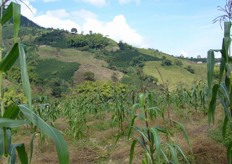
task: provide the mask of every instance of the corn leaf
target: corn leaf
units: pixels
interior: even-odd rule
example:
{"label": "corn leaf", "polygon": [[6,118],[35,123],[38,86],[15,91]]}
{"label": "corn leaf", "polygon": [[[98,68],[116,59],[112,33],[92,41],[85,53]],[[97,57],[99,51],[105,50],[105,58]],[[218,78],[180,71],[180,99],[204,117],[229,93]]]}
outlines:
{"label": "corn leaf", "polygon": [[128,132],[128,138],[129,140],[132,132],[132,128],[133,130],[135,120],[137,116],[135,115],[134,115],[130,123],[129,129]]}
{"label": "corn leaf", "polygon": [[184,125],[176,121],[172,120],[172,122],[174,122],[177,126],[178,124],[178,126],[181,130],[182,131],[187,142],[189,147],[190,147],[191,150],[191,147],[190,142],[188,136],[188,135],[185,129]]}
{"label": "corn leaf", "polygon": [[210,50],[208,51],[207,62],[207,72],[208,88],[208,92],[210,95],[210,92],[212,87],[214,72],[214,67],[215,61],[214,50]]}
{"label": "corn leaf", "polygon": [[34,125],[38,127],[43,134],[46,135],[52,139],[53,139],[54,143],[55,143],[56,149],[58,155],[59,161],[60,164],[69,164],[69,155],[67,147],[66,142],[65,142],[63,137],[59,131],[49,125],[42,119],[38,116],[32,111],[29,109],[27,105],[19,105],[19,107],[21,111],[27,119],[31,121]]}
{"label": "corn leaf", "polygon": [[216,100],[219,87],[218,83],[217,85],[216,83],[213,87],[212,92],[212,96],[209,107],[208,112],[208,114],[209,122],[213,121],[214,123],[214,118],[216,107]]}
{"label": "corn leaf", "polygon": [[18,116],[19,110],[18,106],[14,105],[10,105],[5,111],[3,117],[4,118],[14,119]]}
{"label": "corn leaf", "polygon": [[24,50],[23,45],[21,44],[19,44],[19,59],[21,70],[21,77],[24,91],[27,98],[28,104],[30,109],[32,109],[32,100],[31,91],[29,78],[27,70],[26,56]]}
{"label": "corn leaf", "polygon": [[149,142],[148,137],[146,135],[140,128],[136,127],[135,126],[135,131],[139,132],[145,141],[145,142]]}
{"label": "corn leaf", "polygon": [[129,164],[132,164],[132,162],[134,154],[134,149],[137,142],[138,141],[134,140],[133,141],[131,145],[130,152],[130,157]]}
{"label": "corn leaf", "polygon": [[19,50],[18,43],[15,43],[13,47],[10,51],[3,59],[0,63],[0,71],[1,71],[5,72],[9,70],[15,62],[18,57],[19,53]]}
{"label": "corn leaf", "polygon": [[188,164],[190,164],[187,158],[180,147],[181,146],[174,144],[176,145],[174,145],[183,157]]}
{"label": "corn leaf", "polygon": [[4,129],[0,128],[0,157],[2,157],[4,153],[4,148],[3,139],[4,135],[3,130]]}
{"label": "corn leaf", "polygon": [[232,140],[227,146],[227,155],[228,163],[231,164],[232,162]]}
{"label": "corn leaf", "polygon": [[228,117],[226,115],[223,122],[222,133],[223,139],[225,139],[226,131],[227,131]]}
{"label": "corn leaf", "polygon": [[31,139],[30,146],[30,157],[29,162],[30,164],[32,159],[34,147],[34,140],[36,137],[36,133],[33,133],[33,135]]}
{"label": "corn leaf", "polygon": [[11,147],[11,158],[10,162],[13,164],[15,164],[16,158],[16,149],[21,163],[24,164],[28,164],[28,159],[26,151],[25,146],[24,144],[12,144]]}
{"label": "corn leaf", "polygon": [[172,158],[175,164],[179,164],[179,159],[178,161],[177,153],[175,149],[172,144],[166,143],[169,148],[171,152]]}
{"label": "corn leaf", "polygon": [[21,9],[20,5],[14,2],[11,2],[10,4],[5,11],[1,20],[1,24],[3,25],[4,24],[8,21],[11,19],[9,18],[13,18],[14,26],[14,42],[16,43],[18,35],[20,25]]}
{"label": "corn leaf", "polygon": [[158,163],[160,163],[160,155],[161,151],[160,153],[161,148],[160,145],[161,147],[161,142],[159,134],[156,128],[150,128],[150,130],[152,134],[153,138],[154,136],[154,141],[156,149],[156,158]]}
{"label": "corn leaf", "polygon": [[14,120],[6,118],[0,118],[0,128],[6,127],[11,128],[15,128],[26,124],[29,123],[23,120]]}

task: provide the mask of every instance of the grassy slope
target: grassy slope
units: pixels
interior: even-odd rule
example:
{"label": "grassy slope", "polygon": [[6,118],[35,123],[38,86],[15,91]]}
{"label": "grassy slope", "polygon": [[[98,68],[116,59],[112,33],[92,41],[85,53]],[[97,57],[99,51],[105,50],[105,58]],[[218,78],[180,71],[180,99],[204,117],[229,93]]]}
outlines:
{"label": "grassy slope", "polygon": [[[160,52],[156,52],[153,50],[140,49],[139,51],[145,54],[158,57],[161,58],[165,55],[166,59],[171,60],[173,64],[172,66],[161,66],[162,61],[147,61],[143,69],[143,70],[145,74],[154,76],[154,77],[158,78],[158,83],[162,85],[162,81],[160,75],[160,73],[162,77],[164,82],[168,84],[170,90],[176,89],[175,88],[178,83],[182,83],[186,85],[187,86],[191,86],[193,82],[201,80],[205,81],[206,79],[206,64],[199,64],[188,61],[184,59],[176,58],[164,53]],[[195,73],[193,74],[189,72],[185,69],[189,65],[194,69]],[[180,60],[183,64],[182,66],[178,66],[174,64],[175,60]]]}
{"label": "grassy slope", "polygon": [[[161,62],[159,61],[151,61],[147,62],[144,68],[145,75],[146,74],[151,75],[158,78],[158,83],[162,85],[162,81],[160,76],[159,73],[160,72],[161,75],[165,84],[166,82],[171,90],[175,88],[178,83],[182,83],[188,85],[186,86],[190,86],[194,81],[205,80],[206,78],[206,65],[204,64],[194,64],[186,62],[185,62],[183,66],[178,66],[174,65],[170,66],[161,66]],[[191,66],[195,71],[195,73],[193,74],[189,72],[185,69],[183,69],[189,65],[191,65]]]}
{"label": "grassy slope", "polygon": [[41,46],[39,49],[39,54],[42,59],[45,59],[54,58],[60,61],[69,62],[76,62],[80,64],[82,64],[81,65],[78,70],[74,73],[74,78],[73,78],[75,82],[80,82],[84,73],[89,71],[94,73],[97,80],[110,80],[112,75],[115,73],[119,80],[120,79],[121,79],[123,75],[121,72],[108,69],[105,67],[107,64],[105,61],[94,58],[95,54],[85,51],[80,51],[73,49],[58,49],[53,47],[45,46]]}

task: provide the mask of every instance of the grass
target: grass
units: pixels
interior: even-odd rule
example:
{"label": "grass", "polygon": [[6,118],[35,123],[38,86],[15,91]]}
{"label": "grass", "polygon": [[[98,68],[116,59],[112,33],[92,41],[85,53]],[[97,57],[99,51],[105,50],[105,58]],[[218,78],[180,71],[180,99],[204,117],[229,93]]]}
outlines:
{"label": "grass", "polygon": [[78,63],[73,63],[75,62],[69,63],[58,61],[54,59],[46,59],[44,60],[39,60],[35,70],[39,77],[39,78],[44,79],[50,80],[50,79],[54,78],[58,78],[63,79],[68,81],[71,80],[72,77],[75,71],[78,69],[79,65]]}
{"label": "grass", "polygon": [[[162,81],[160,76],[159,73],[160,72],[162,76],[164,83],[167,83],[169,87],[170,90],[176,89],[175,88],[178,83],[182,83],[186,85],[187,86],[191,86],[193,82],[206,79],[206,65],[204,64],[194,64],[183,60],[183,66],[178,66],[173,64],[172,66],[161,66],[161,61],[150,61],[146,62],[146,63],[143,70],[145,74],[154,76],[154,77],[158,78],[158,84],[162,84]],[[189,65],[194,69],[195,73],[193,74],[188,71],[185,68]]]}

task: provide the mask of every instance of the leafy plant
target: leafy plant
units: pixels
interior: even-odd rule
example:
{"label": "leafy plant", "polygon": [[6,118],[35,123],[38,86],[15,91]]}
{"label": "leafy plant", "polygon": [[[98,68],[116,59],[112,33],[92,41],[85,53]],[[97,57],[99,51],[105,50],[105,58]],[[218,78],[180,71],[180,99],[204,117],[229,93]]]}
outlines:
{"label": "leafy plant", "polygon": [[[168,126],[160,127],[162,126],[157,125],[153,128],[148,120],[156,119],[160,114],[164,118],[163,111],[156,107],[154,103],[152,93],[143,93],[139,95],[139,103],[134,104],[132,112],[132,117],[128,133],[128,139],[130,138],[133,131],[139,134],[132,136],[133,140],[131,146],[130,155],[130,159],[129,163],[132,163],[132,161],[134,154],[135,145],[138,143],[143,148],[145,156],[143,163],[165,163],[163,162],[170,163],[179,163],[179,159],[178,152],[182,156],[186,163],[189,163],[185,155],[179,145],[174,142],[171,136],[172,133]],[[187,134],[183,125],[177,122],[172,120],[173,124],[182,130],[184,134],[185,138],[190,146]],[[137,118],[144,123],[145,127],[138,126],[134,126]],[[162,141],[162,135],[165,135],[166,140]],[[135,137],[139,135],[140,137]]]}
{"label": "leafy plant", "polygon": [[[30,84],[28,75],[27,71],[26,56],[24,50],[24,45],[18,41],[18,35],[20,23],[20,16],[21,14],[20,9],[20,5],[12,1],[3,12],[1,12],[0,35],[0,98],[1,109],[0,128],[0,157],[4,156],[10,163],[16,163],[16,151],[17,151],[19,158],[22,163],[26,164],[31,161],[33,152],[33,143],[37,127],[41,133],[42,133],[53,139],[57,152],[59,160],[59,163],[69,163],[69,155],[66,144],[60,132],[54,128],[49,125],[35,113],[32,107],[32,100]],[[20,67],[21,71],[21,78],[23,87],[27,100],[27,104],[15,104],[6,107],[4,104],[4,94],[3,81],[4,75],[13,65],[17,59],[19,58]],[[23,143],[17,144],[11,143],[11,138],[12,136],[11,129],[24,125],[24,124],[28,124],[34,127],[33,135],[31,145],[30,160],[28,158],[25,147]],[[14,27],[14,44],[10,51],[3,58],[2,55],[3,44],[2,39],[2,26],[12,18],[13,19]],[[3,0],[1,4],[1,11],[5,8],[5,5],[8,0]],[[20,112],[25,117],[25,121],[18,118]]]}
{"label": "leafy plant", "polygon": [[[208,77],[207,75],[208,81],[209,93],[212,94],[211,101],[210,101],[208,114],[209,118],[209,122],[214,121],[214,119],[216,108],[217,98],[219,98],[220,102],[222,105],[224,109],[224,121],[222,131],[222,135],[225,139],[227,131],[227,127],[232,127],[232,119],[231,115],[232,109],[232,88],[231,79],[232,79],[231,75],[232,71],[231,68],[232,60],[230,52],[230,48],[231,40],[230,36],[231,22],[224,22],[224,36],[222,45],[222,49],[216,50],[209,50],[208,53],[208,64],[207,62],[208,70]],[[214,74],[215,60],[214,52],[220,52],[221,54],[220,70],[219,79],[217,83],[213,85]],[[228,162],[231,163],[232,161],[232,141],[230,141],[230,142],[227,146],[227,154]]]}

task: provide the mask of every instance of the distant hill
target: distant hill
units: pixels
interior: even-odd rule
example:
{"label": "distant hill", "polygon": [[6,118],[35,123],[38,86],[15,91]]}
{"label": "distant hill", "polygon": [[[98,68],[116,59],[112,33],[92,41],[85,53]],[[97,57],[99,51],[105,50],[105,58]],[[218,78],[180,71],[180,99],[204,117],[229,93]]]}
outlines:
{"label": "distant hill", "polygon": [[[86,76],[89,75],[93,76],[95,80],[106,81],[117,81],[128,84],[135,85],[138,89],[142,83],[150,88],[161,87],[165,82],[171,91],[179,84],[183,84],[190,86],[195,81],[206,80],[206,64],[197,64],[198,60],[190,59],[177,58],[156,49],[149,49],[137,48],[121,41],[117,42],[98,33],[80,34],[82,33],[72,33],[66,30],[47,28],[43,28],[22,15],[19,37],[22,42],[29,47],[36,47],[34,51],[29,50],[26,55],[32,54],[30,59],[34,64],[29,66],[32,70],[32,75],[35,75],[33,80],[42,87],[51,87],[56,84],[62,88],[63,80],[68,83],[78,84],[86,80]],[[13,40],[13,24],[10,23],[4,26],[3,30],[5,46],[7,47],[11,47]],[[33,60],[33,55],[38,57],[37,59]],[[15,74],[12,71],[12,76]],[[58,85],[57,82],[62,83]],[[47,66],[49,62],[51,64]]]}
{"label": "distant hill", "polygon": [[42,27],[30,20],[26,17],[22,15],[21,16],[21,26],[28,27],[37,28],[39,28],[43,29],[43,27]]}

